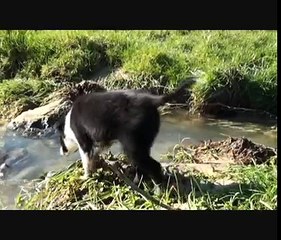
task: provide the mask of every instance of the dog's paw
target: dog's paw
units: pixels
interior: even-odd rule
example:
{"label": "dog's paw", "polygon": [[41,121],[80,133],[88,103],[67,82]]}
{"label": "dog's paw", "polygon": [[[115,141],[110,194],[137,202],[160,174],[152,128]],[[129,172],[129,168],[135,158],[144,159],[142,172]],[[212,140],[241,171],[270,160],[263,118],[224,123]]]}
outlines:
{"label": "dog's paw", "polygon": [[83,181],[85,181],[89,179],[90,177],[90,175],[82,175],[84,176],[80,176],[79,179]]}

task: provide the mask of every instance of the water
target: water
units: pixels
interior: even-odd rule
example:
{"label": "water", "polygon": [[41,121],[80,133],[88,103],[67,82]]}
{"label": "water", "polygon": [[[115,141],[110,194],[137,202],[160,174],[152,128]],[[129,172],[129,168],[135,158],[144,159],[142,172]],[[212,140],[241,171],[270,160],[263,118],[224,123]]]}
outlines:
{"label": "water", "polygon": [[[175,144],[180,143],[183,138],[188,138],[187,143],[195,144],[207,139],[218,140],[224,139],[228,136],[237,137],[246,137],[255,142],[271,147],[277,147],[277,133],[271,130],[271,124],[255,124],[245,121],[240,121],[220,120],[201,118],[193,119],[189,119],[182,113],[180,112],[171,116],[162,117],[162,122],[159,134],[156,139],[151,152],[153,157],[158,160],[165,161],[163,154],[172,149]],[[77,152],[70,156],[62,157],[59,154],[59,146],[57,137],[54,136],[48,139],[30,139],[19,136],[15,133],[7,130],[0,126],[0,149],[13,150],[21,148],[27,150],[27,155],[23,161],[19,161],[17,164],[13,164],[6,180],[0,182],[0,209],[14,209],[14,199],[20,189],[20,187],[24,180],[29,180],[38,178],[44,173],[48,171],[59,170],[67,166],[79,158],[79,153]],[[114,154],[120,152],[121,148],[119,144],[114,144],[111,149]]]}

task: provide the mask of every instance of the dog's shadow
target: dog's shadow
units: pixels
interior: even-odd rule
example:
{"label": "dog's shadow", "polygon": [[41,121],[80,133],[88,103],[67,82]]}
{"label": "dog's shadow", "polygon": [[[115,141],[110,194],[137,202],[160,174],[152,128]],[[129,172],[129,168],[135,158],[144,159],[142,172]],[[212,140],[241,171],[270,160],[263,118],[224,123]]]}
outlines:
{"label": "dog's shadow", "polygon": [[265,188],[260,183],[256,181],[252,181],[245,183],[239,182],[232,180],[227,180],[223,181],[213,180],[210,178],[203,178],[199,176],[193,175],[191,171],[188,175],[180,173],[176,170],[172,175],[167,178],[166,182],[165,191],[169,191],[169,198],[174,200],[174,202],[180,202],[183,204],[187,203],[196,204],[202,205],[202,209],[225,209],[225,207],[229,207],[229,209],[238,209],[241,203],[247,200],[252,198],[253,194],[257,192],[256,190]]}
{"label": "dog's shadow", "polygon": [[[216,194],[237,191],[241,190],[241,183],[232,182],[224,184],[219,183],[214,181],[211,181],[206,178],[201,177],[194,175],[190,172],[189,174],[185,173],[181,173],[178,171],[174,170],[173,173],[166,173],[165,179],[162,184],[164,189],[168,190],[172,188],[175,192],[181,196],[187,196],[192,192],[197,195],[212,194],[218,195]],[[244,187],[248,187],[245,184]]]}

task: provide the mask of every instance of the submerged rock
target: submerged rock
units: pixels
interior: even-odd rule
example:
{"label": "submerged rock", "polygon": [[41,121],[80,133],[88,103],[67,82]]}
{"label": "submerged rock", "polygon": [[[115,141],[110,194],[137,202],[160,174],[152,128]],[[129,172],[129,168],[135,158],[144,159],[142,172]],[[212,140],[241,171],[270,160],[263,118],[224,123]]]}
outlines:
{"label": "submerged rock", "polygon": [[2,164],[5,160],[7,156],[7,152],[4,150],[0,149],[0,164]]}
{"label": "submerged rock", "polygon": [[[22,163],[28,159],[28,153],[26,149],[22,148],[17,148],[15,149],[10,151],[4,152],[6,151],[2,150],[3,154],[3,158],[2,159],[0,155],[0,179],[5,178],[6,178],[7,175],[17,164]],[[0,153],[1,155],[1,151]]]}

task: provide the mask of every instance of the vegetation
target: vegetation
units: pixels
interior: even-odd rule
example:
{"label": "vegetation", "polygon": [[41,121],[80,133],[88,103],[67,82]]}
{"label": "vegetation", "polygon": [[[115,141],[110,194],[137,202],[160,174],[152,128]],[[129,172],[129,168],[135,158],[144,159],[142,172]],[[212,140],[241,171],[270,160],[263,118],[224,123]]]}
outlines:
{"label": "vegetation", "polygon": [[55,84],[50,81],[44,81],[32,79],[28,80],[18,79],[11,80],[3,80],[0,84],[0,108],[1,106],[0,118],[4,118],[10,115],[14,116],[20,112],[37,107],[38,107],[43,100],[56,88]]}
{"label": "vegetation", "polygon": [[[277,210],[277,167],[273,159],[270,164],[264,164],[253,166],[239,166],[237,165],[230,167],[226,170],[216,173],[216,175],[191,170],[183,171],[179,176],[185,176],[187,180],[183,186],[179,180],[176,185],[172,185],[168,182],[166,187],[159,193],[155,193],[150,185],[143,182],[140,186],[161,202],[174,208],[198,210]],[[77,161],[67,169],[56,173],[46,182],[42,181],[37,184],[36,190],[29,190],[25,189],[18,195],[17,202],[18,207],[24,209],[40,210],[49,209],[69,210],[128,209],[133,210],[137,209],[144,210],[163,209],[158,205],[148,200],[138,193],[133,191],[131,188],[110,171],[103,171],[100,169],[88,181],[83,181],[79,178],[82,174],[82,169],[81,162]],[[229,183],[219,186],[217,183],[225,181]]]}
{"label": "vegetation", "polygon": [[14,78],[21,79],[25,86],[36,84],[33,88],[37,88],[39,82],[30,79],[37,79],[45,83],[39,86],[44,89],[35,94],[35,96],[43,91],[49,92],[53,90],[47,82],[53,81],[60,87],[59,83],[78,81],[89,78],[99,70],[106,66],[114,69],[118,68],[128,76],[124,79],[121,78],[108,82],[106,88],[141,87],[145,84],[152,87],[163,85],[169,88],[175,87],[179,81],[190,75],[200,76],[200,81],[194,86],[193,109],[203,110],[206,103],[219,102],[230,106],[243,107],[263,110],[276,114],[277,110],[277,31],[170,31],[166,30],[148,31],[99,31],[24,31],[20,31],[0,31],[0,105],[12,103],[17,97],[18,90],[13,91],[9,88],[18,88],[19,84],[11,84],[8,89],[5,79],[13,83]]}
{"label": "vegetation", "polygon": [[[192,88],[192,110],[208,112],[208,106],[218,103],[229,106],[255,109],[277,114],[277,31],[187,31],[169,30],[141,31],[137,30],[127,31],[104,30],[70,31],[45,31],[1,30],[0,38],[0,118],[6,118],[45,103],[53,91],[61,90],[67,83],[77,83],[84,79],[93,79],[107,89],[152,87],[157,88],[164,86],[167,92],[178,85],[180,81],[191,75],[197,76],[199,80]],[[139,186],[165,204],[183,209],[277,209],[277,175],[276,156],[269,162],[258,165],[235,165],[211,175],[200,171],[186,170],[181,174],[188,179],[183,192],[180,182],[172,186],[168,185],[160,194],[152,191],[150,184],[144,182]],[[39,182],[35,190],[20,192],[17,201],[18,207],[25,209],[162,209],[158,206],[134,191],[110,171],[97,171],[90,180],[84,181],[79,179],[82,172],[81,163],[77,162],[68,169],[58,172],[48,180],[46,185]],[[183,148],[173,158],[174,164],[194,164],[192,157]],[[99,71],[109,69],[115,73],[101,80],[92,76],[99,76]],[[230,184],[217,187],[219,181],[229,181]]]}

